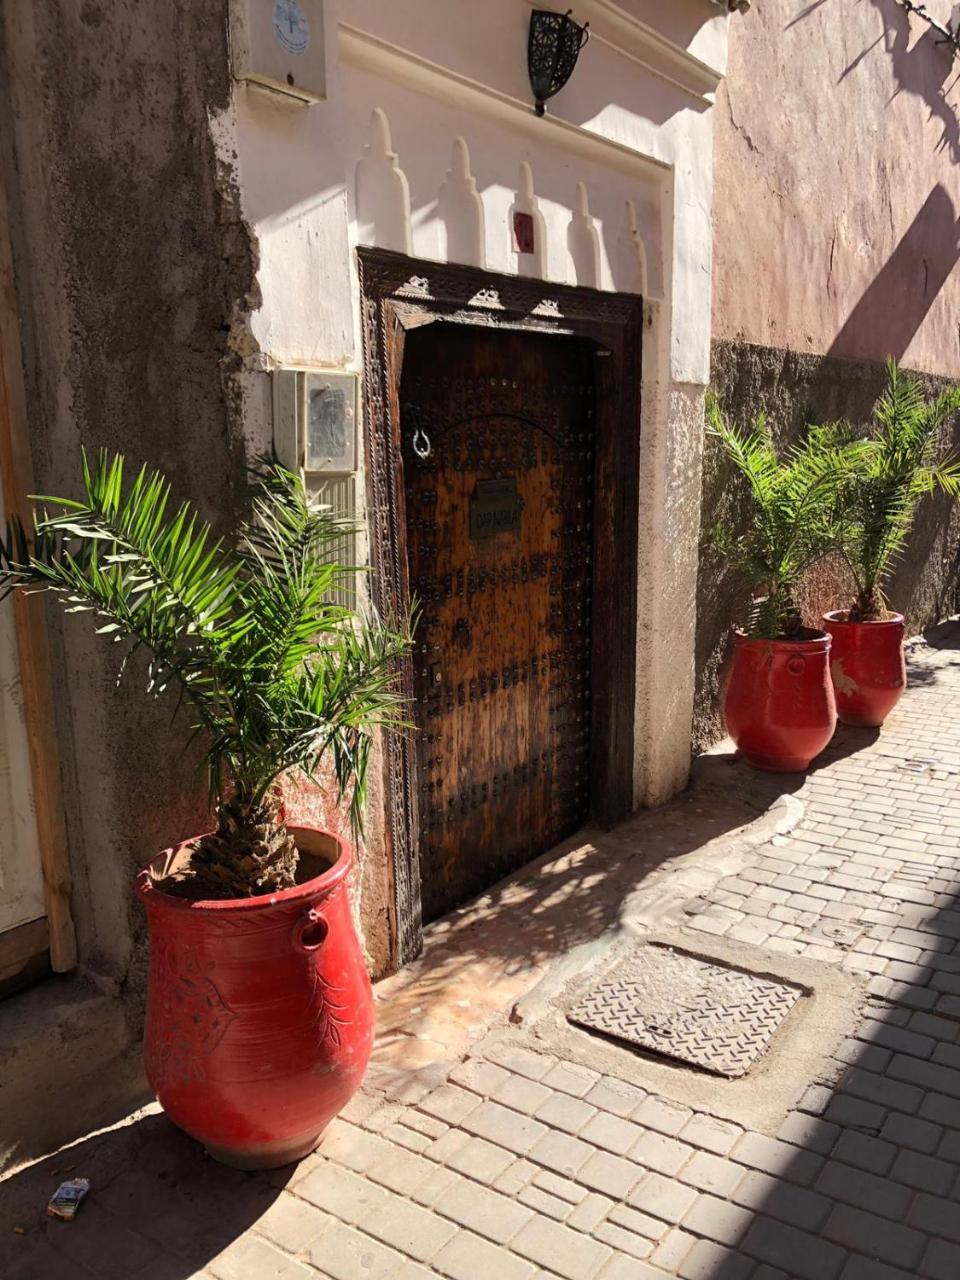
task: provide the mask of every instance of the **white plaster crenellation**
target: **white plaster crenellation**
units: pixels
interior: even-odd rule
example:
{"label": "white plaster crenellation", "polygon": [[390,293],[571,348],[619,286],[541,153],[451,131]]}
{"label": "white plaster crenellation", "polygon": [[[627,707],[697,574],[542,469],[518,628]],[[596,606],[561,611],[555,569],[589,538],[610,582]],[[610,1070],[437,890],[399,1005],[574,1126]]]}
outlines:
{"label": "white plaster crenellation", "polygon": [[600,288],[600,247],[598,233],[589,209],[587,188],[584,182],[577,182],[576,206],[571,216],[567,232],[567,244],[573,271],[572,282],[585,287]]}
{"label": "white plaster crenellation", "polygon": [[391,146],[390,126],[383,108],[374,107],[370,119],[370,139],[357,163],[355,177],[359,243],[408,253],[412,251],[410,197],[408,181]]}
{"label": "white plaster crenellation", "polygon": [[453,142],[451,164],[439,193],[439,214],[444,233],[444,250],[440,255],[447,261],[483,268],[485,263],[484,208],[477,190],[477,183],[470,171],[470,157],[466,140],[458,135]]}
{"label": "white plaster crenellation", "polygon": [[[519,275],[539,279],[548,278],[547,263],[547,235],[546,224],[535,190],[532,166],[526,159],[519,164],[518,187],[515,200],[509,209],[508,231],[516,256],[516,269]],[[520,253],[514,239],[514,213],[528,214],[533,220],[534,249],[532,253]]]}

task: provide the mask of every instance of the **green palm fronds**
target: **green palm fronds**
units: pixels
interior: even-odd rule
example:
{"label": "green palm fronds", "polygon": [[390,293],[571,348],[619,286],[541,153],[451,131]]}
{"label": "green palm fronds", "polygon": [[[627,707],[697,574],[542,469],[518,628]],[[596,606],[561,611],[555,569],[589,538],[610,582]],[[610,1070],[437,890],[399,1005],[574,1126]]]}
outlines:
{"label": "green palm fronds", "polygon": [[940,433],[945,422],[960,409],[960,388],[952,388],[927,401],[917,380],[902,375],[892,359],[887,364],[887,386],[874,407],[875,430],[862,451],[856,466],[847,469],[838,510],[837,542],[855,580],[857,595],[849,613],[853,620],[869,620],[883,617],[887,608],[883,587],[904,549],[921,499],[938,488],[954,498],[960,497],[960,453],[941,454]]}
{"label": "green palm fronds", "polygon": [[[126,483],[123,457],[102,452],[93,466],[83,455],[83,499],[37,498],[32,537],[12,521],[0,550],[0,598],[16,588],[55,591],[69,612],[92,612],[99,633],[121,646],[120,677],[131,655],[141,648],[149,654],[147,691],[157,696],[171,686],[190,707],[195,732],[205,738],[211,801],[218,808],[220,848],[208,877],[207,892],[262,892],[291,883],[296,855],[277,815],[275,789],[282,776],[297,769],[314,778],[328,759],[341,797],[348,796],[355,830],[361,827],[366,775],[374,732],[403,727],[402,701],[397,690],[398,663],[410,646],[411,623],[386,621],[337,603],[356,570],[335,558],[348,527],[310,499],[300,478],[269,459],[258,468],[250,517],[231,546],[216,538],[188,504],[171,507],[169,482],[159,473],[144,469]],[[248,852],[258,841],[267,849],[260,862]],[[224,866],[225,851],[242,866]]]}
{"label": "green palm fronds", "polygon": [[738,570],[752,599],[745,623],[750,636],[772,638],[798,634],[802,625],[793,594],[802,575],[831,548],[834,536],[834,510],[841,481],[860,447],[841,424],[809,428],[803,440],[779,457],[765,416],[761,415],[747,429],[728,422],[714,394],[707,397],[708,430],[746,484],[750,499],[748,522],[743,530],[721,520],[711,536],[716,550]]}

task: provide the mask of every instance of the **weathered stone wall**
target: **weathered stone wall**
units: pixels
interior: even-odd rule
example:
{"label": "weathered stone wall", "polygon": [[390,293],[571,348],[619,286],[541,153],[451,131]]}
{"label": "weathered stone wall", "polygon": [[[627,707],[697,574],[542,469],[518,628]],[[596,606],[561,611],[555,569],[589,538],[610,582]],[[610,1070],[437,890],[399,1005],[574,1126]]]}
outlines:
{"label": "weathered stone wall", "polygon": [[[230,175],[216,157],[208,120],[230,106],[226,0],[167,0],[154,6],[138,0],[33,0],[3,5],[0,29],[3,88],[4,182],[8,190],[22,326],[30,435],[39,491],[68,494],[78,486],[80,446],[124,450],[131,466],[155,464],[219,527],[230,524],[242,492],[244,452],[231,386],[238,326],[255,290],[256,255],[238,213]],[[206,817],[205,783],[194,755],[184,751],[186,717],[171,725],[173,703],[144,698],[143,668],[134,664],[120,690],[115,687],[116,653],[94,635],[88,615],[63,617],[55,606],[49,609],[57,716],[81,969],[126,1002],[131,1041],[137,1037],[144,975],[143,919],[131,895],[133,872],[165,844],[196,832]],[[56,1112],[57,1098],[36,1081],[37,1105]],[[28,1146],[41,1142],[50,1124],[28,1131]],[[66,1098],[59,1124],[69,1124],[70,1103]],[[82,1067],[63,1058],[64,1075]]]}
{"label": "weathered stone wall", "polygon": [[[767,414],[778,444],[795,440],[806,424],[844,419],[855,424],[866,424],[887,377],[882,363],[849,361],[730,341],[716,341],[712,353],[712,382],[730,419],[744,425],[762,411]],[[741,618],[745,607],[741,582],[710,546],[710,533],[719,518],[744,519],[745,511],[737,508],[741,490],[715,442],[708,439],[705,451],[698,596],[697,695],[694,728],[694,748],[701,749],[723,735],[719,683],[733,623]],[[910,540],[886,592],[893,606],[906,614],[910,634],[960,608],[960,512],[944,495],[935,495],[923,500]],[[799,600],[810,623],[815,623],[824,610],[845,607],[851,590],[844,568],[828,563],[817,567],[803,587]],[[931,396],[950,383],[946,379],[918,373],[921,382]],[[945,441],[960,447],[960,421],[945,429]]]}
{"label": "weathered stone wall", "polygon": [[[956,176],[960,152],[960,87],[954,53],[929,26],[896,0],[826,1],[764,0],[731,22],[728,75],[720,89],[715,116],[715,229],[713,337],[856,360],[879,361],[892,354],[908,367],[960,378],[957,312],[960,301],[960,202]],[[954,0],[926,0],[931,16],[949,21]]]}

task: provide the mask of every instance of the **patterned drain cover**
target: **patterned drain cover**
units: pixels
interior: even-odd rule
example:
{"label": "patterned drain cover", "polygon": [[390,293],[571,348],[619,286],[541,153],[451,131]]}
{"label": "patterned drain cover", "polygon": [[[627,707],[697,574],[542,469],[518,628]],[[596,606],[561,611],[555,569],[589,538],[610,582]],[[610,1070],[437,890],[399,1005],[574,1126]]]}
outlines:
{"label": "patterned drain cover", "polygon": [[653,945],[642,947],[625,959],[566,1016],[574,1024],[727,1077],[742,1077],[760,1057],[802,993],[800,989]]}

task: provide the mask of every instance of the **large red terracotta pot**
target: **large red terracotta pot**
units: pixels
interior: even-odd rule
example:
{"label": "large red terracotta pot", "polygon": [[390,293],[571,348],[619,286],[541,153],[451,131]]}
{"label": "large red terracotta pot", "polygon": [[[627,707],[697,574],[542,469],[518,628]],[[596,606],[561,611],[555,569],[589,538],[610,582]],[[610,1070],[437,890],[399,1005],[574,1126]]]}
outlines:
{"label": "large red terracotta pot", "polygon": [[314,828],[292,828],[301,857],[301,874],[315,874],[292,889],[253,898],[195,902],[165,894],[154,884],[187,858],[187,843],[166,851],[139,875],[135,889],[147,908],[151,947],[145,1052],[147,1077],[165,1111],[178,1126],[203,1143],[215,1158],[243,1168],[272,1168],[294,1161],[314,1149],[331,1120],[359,1088],[373,1044],[374,1016],[371,988],[352,921],[346,885],[352,855],[347,843]]}
{"label": "large red terracotta pot", "polygon": [[749,639],[739,631],[735,637],[735,651],[724,706],[727,729],[741,753],[754,768],[772,772],[802,772],[832,739],[838,717],[828,666],[831,638],[820,632],[807,633],[814,638],[791,641]]}
{"label": "large red terracotta pot", "polygon": [[847,611],[834,611],[823,616],[824,628],[832,637],[831,668],[839,719],[848,725],[879,726],[899,700],[906,685],[906,668],[903,647],[905,620],[902,614],[891,614],[888,619],[863,622],[847,621]]}

